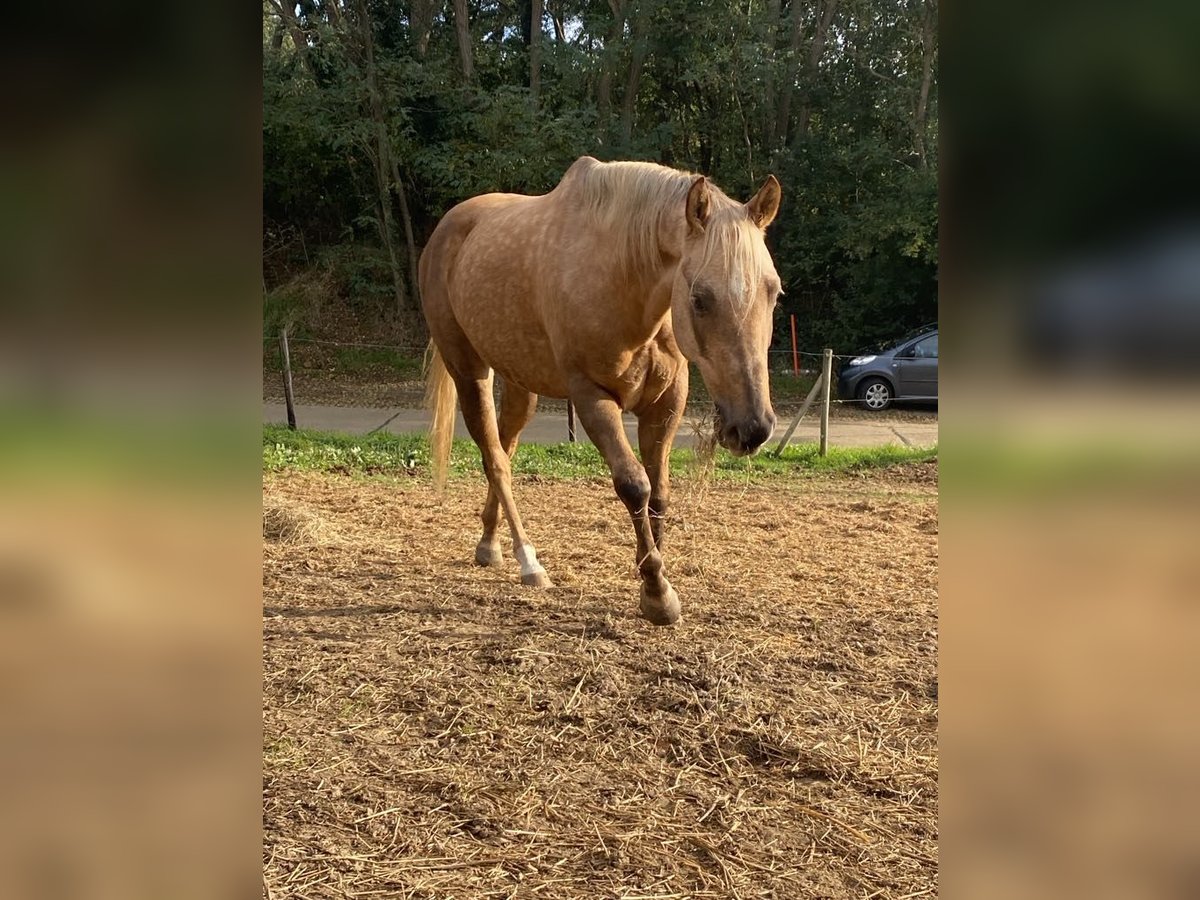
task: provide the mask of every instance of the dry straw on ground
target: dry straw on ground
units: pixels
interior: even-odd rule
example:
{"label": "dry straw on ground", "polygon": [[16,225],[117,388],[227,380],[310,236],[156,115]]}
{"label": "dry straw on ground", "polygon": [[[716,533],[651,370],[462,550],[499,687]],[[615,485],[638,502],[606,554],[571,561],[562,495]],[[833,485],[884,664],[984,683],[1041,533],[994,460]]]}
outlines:
{"label": "dry straw on ground", "polygon": [[455,483],[443,503],[424,484],[298,474],[267,478],[267,507],[304,504],[344,540],[265,543],[264,880],[271,897],[634,898],[903,898],[935,896],[937,888],[936,466],[930,463],[895,473],[752,485],[679,486],[668,532],[667,569],[685,605],[682,626],[659,630],[637,618],[631,528],[608,483],[519,482],[517,492],[529,529],[557,586],[544,592],[520,587],[511,558],[502,571],[472,566],[483,482]]}
{"label": "dry straw on ground", "polygon": [[279,497],[266,497],[263,506],[263,533],[264,541],[281,544],[297,544],[306,545],[332,542],[336,536],[335,529],[316,512],[304,503]]}

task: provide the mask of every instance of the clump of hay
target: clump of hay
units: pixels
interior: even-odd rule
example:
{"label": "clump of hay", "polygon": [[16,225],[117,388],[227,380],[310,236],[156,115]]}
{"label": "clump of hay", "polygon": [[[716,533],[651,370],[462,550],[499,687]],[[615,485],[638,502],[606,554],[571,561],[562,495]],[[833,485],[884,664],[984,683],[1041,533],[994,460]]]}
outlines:
{"label": "clump of hay", "polygon": [[328,542],[334,535],[333,527],[310,508],[294,502],[287,502],[276,499],[266,499],[263,505],[263,538],[269,542],[281,544],[308,544]]}
{"label": "clump of hay", "polygon": [[715,411],[705,416],[694,416],[685,421],[685,427],[689,429],[693,438],[693,458],[689,467],[689,474],[694,481],[705,484],[710,483],[714,474],[717,442]]}

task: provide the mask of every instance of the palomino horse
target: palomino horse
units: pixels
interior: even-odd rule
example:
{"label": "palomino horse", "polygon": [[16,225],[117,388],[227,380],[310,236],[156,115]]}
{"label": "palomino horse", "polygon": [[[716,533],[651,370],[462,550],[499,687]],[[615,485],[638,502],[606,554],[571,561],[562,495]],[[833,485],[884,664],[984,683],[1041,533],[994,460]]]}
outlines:
{"label": "palomino horse", "polygon": [[[524,585],[550,586],[518,513],[511,486],[510,459],[541,395],[572,400],[584,427],[612,472],[615,490],[631,515],[636,537],[642,614],[654,624],[669,625],[680,619],[680,600],[663,573],[662,533],[669,492],[668,455],[686,403],[689,359],[697,366],[715,402],[717,437],[734,454],[751,454],[771,436],[776,421],[769,398],[767,354],[780,282],[764,242],[764,231],[777,213],[782,190],[773,175],[747,204],[731,200],[704,177],[648,163],[604,163],[584,156],[569,168],[559,185],[545,195],[486,194],[460,203],[443,217],[419,260],[420,288],[433,346],[428,387],[433,416],[431,447],[435,479],[444,484],[457,394],[468,430],[481,451],[489,488],[475,560],[482,566],[500,565],[499,510],[504,509]],[[622,424],[622,410],[636,414],[641,462],[631,449]],[[504,380],[499,417],[492,402],[493,371]]]}

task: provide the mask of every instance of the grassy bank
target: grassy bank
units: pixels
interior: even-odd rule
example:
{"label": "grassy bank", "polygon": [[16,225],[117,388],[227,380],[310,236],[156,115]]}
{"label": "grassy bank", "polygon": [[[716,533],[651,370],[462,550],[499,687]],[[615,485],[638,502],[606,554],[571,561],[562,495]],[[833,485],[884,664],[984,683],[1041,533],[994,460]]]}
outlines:
{"label": "grassy bank", "polygon": [[[397,435],[380,432],[366,436],[302,430],[293,432],[282,426],[266,425],[263,431],[263,471],[280,471],[292,469],[370,474],[424,475],[429,467],[428,446],[424,435]],[[814,444],[801,444],[789,447],[779,459],[766,452],[748,459],[735,457],[718,449],[713,472],[717,478],[775,477],[802,476],[819,473],[848,472],[937,458],[937,448],[915,449],[895,445],[867,448],[830,448],[827,456],[821,458]],[[548,445],[521,444],[512,463],[514,474],[555,478],[608,477],[608,470],[593,444],[562,444]],[[461,440],[454,442],[451,459],[451,475],[476,477],[480,471],[480,453],[472,442]],[[672,473],[681,474],[693,470],[696,463],[692,450],[678,449],[671,454]]]}

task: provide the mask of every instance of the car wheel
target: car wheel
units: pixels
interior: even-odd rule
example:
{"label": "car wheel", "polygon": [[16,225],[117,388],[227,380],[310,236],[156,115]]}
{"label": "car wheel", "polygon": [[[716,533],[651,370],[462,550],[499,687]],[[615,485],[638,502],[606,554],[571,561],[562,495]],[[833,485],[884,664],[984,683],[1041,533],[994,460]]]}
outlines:
{"label": "car wheel", "polygon": [[882,378],[871,378],[864,381],[858,391],[858,397],[866,409],[873,412],[880,412],[891,406],[893,399],[893,392],[889,383]]}

